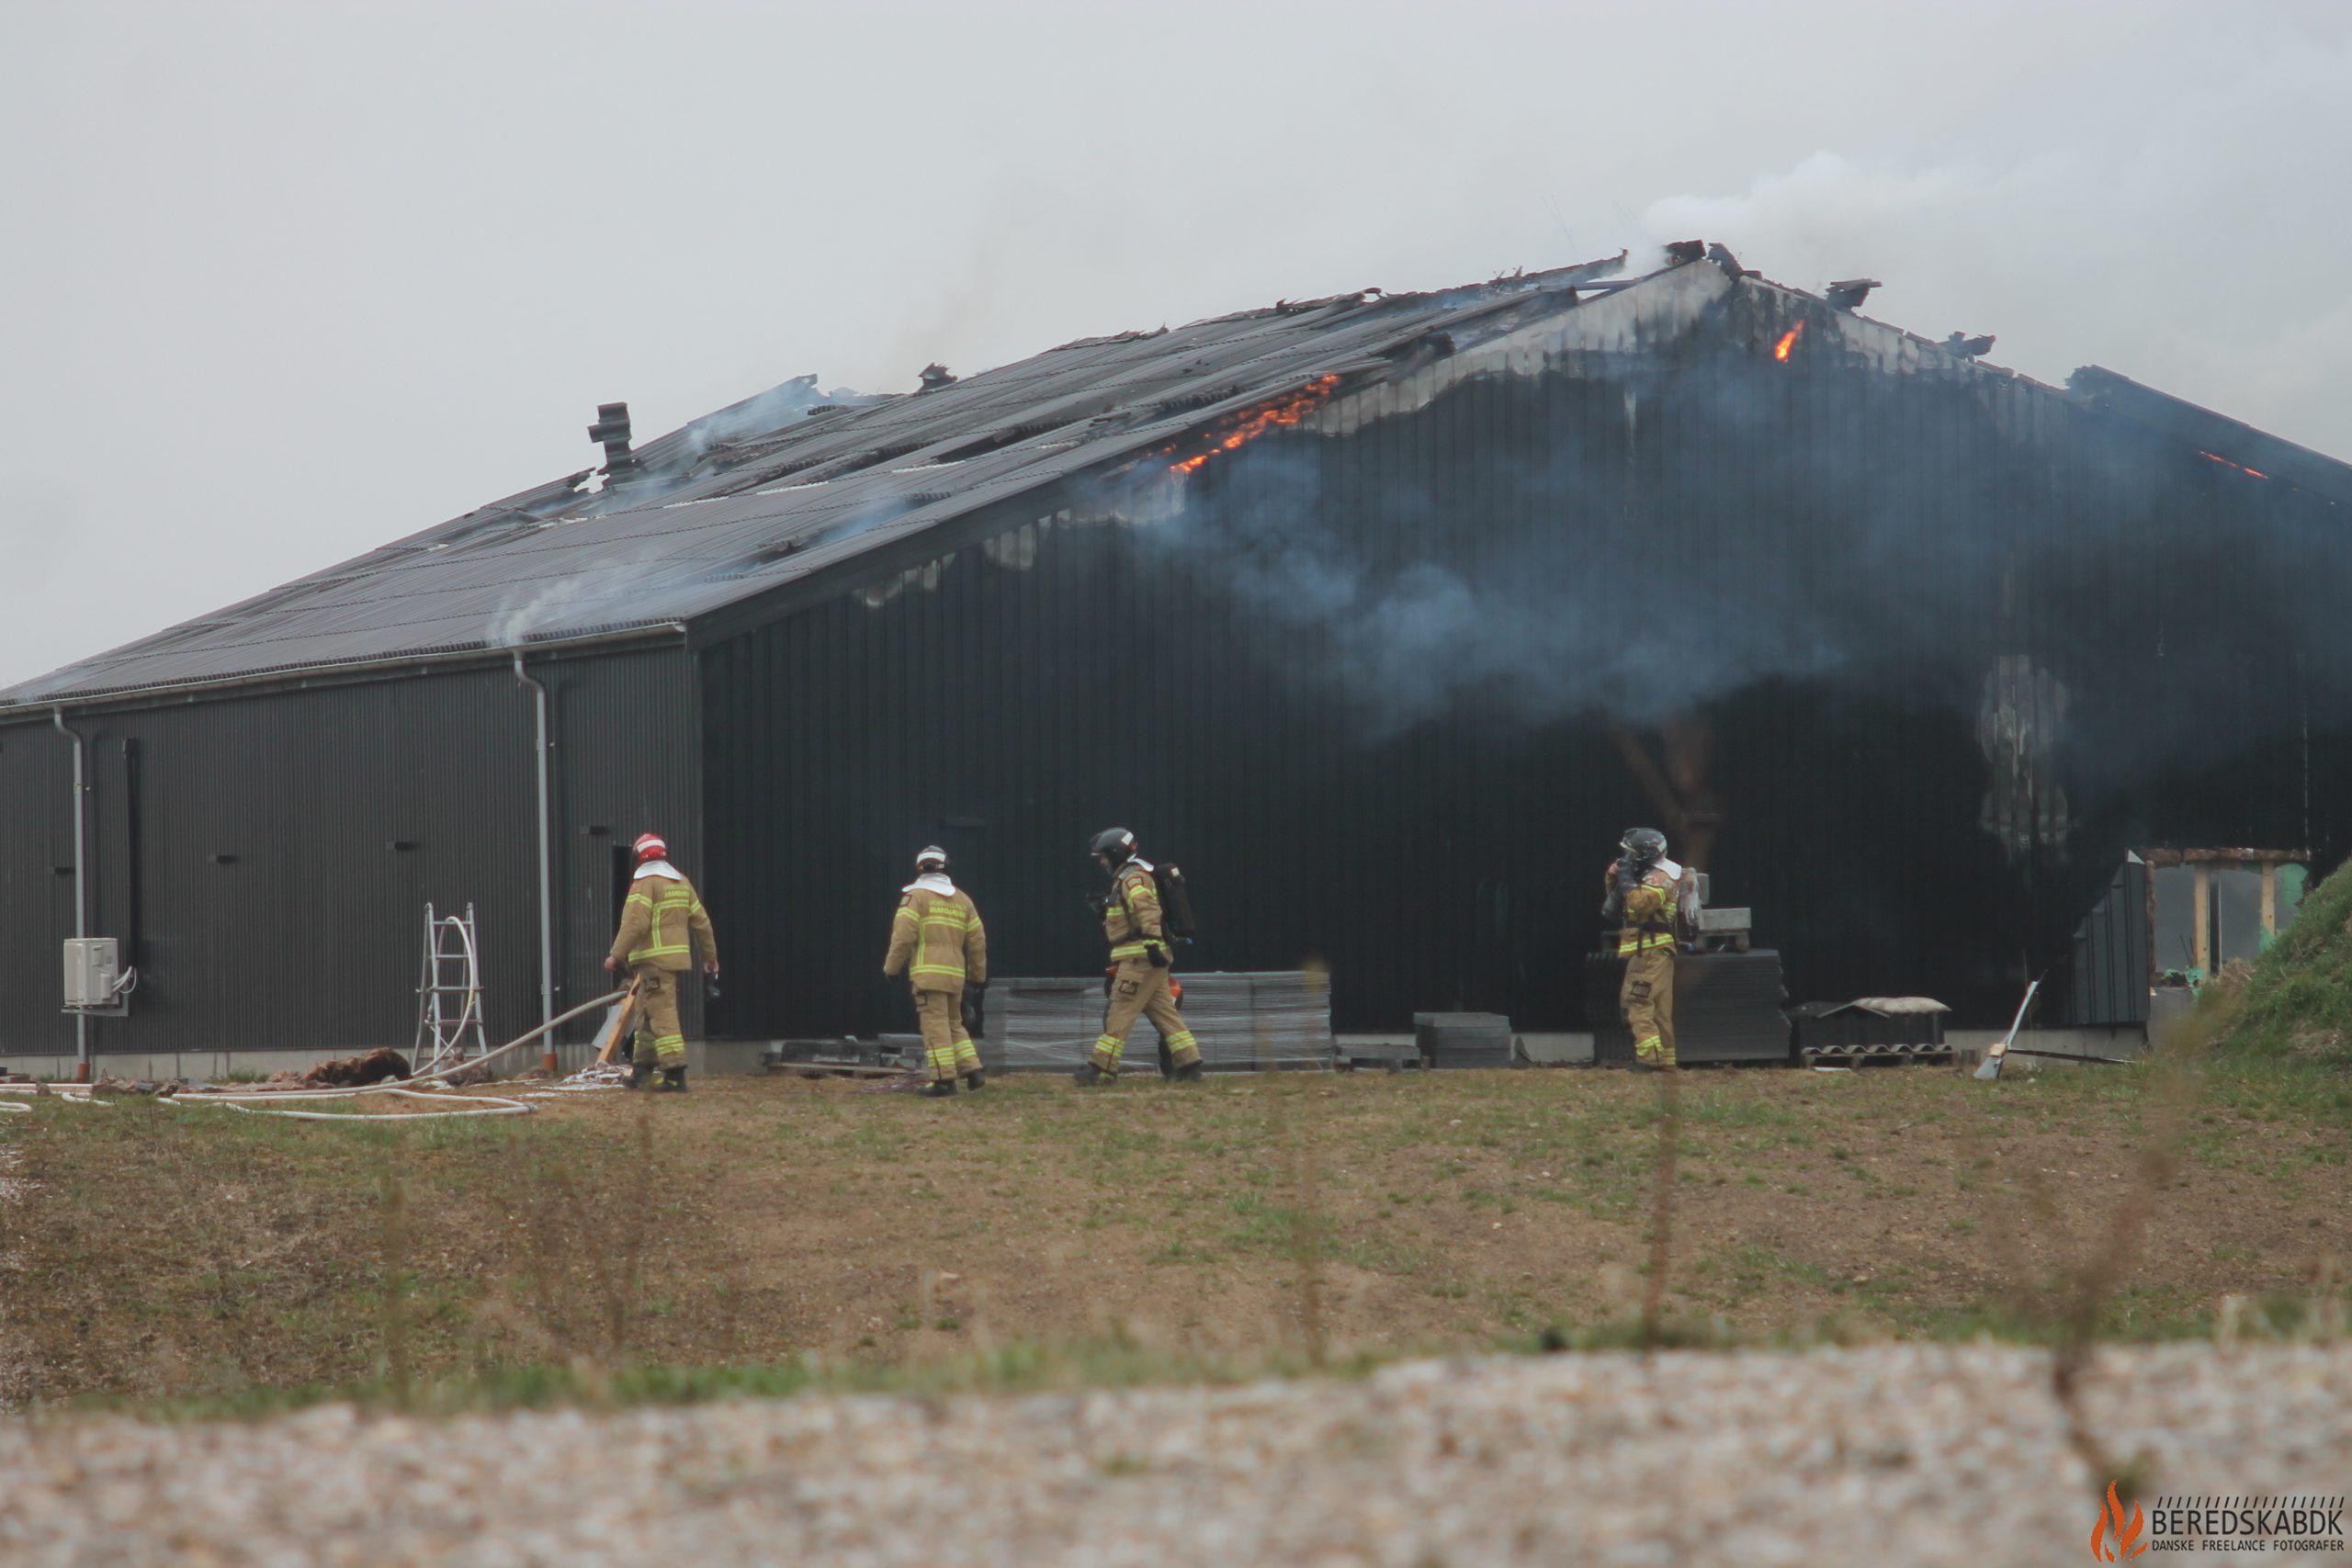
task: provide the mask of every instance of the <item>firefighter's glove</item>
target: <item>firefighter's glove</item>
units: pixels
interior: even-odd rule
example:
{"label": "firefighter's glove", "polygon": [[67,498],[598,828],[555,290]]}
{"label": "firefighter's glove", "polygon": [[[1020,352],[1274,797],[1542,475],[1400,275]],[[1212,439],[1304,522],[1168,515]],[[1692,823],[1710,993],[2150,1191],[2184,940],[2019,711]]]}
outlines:
{"label": "firefighter's glove", "polygon": [[1167,968],[1170,964],[1170,958],[1166,948],[1156,942],[1146,945],[1146,955],[1152,967],[1159,969]]}

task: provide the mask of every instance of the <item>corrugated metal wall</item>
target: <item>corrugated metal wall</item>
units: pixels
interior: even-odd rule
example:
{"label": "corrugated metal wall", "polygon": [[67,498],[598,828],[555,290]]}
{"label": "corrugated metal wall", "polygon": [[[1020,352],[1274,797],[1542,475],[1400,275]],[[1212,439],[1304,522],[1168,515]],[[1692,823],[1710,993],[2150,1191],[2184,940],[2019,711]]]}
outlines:
{"label": "corrugated metal wall", "polygon": [[2152,964],[2152,900],[2149,866],[2135,858],[2120,864],[2107,890],[2085,918],[2060,968],[2048,1006],[2036,1009],[2038,1018],[2082,1025],[2143,1025],[2149,1018]]}
{"label": "corrugated metal wall", "polygon": [[987,914],[1004,973],[1084,973],[1100,951],[1079,899],[1096,884],[1080,851],[1091,830],[1121,822],[1191,874],[1206,932],[1193,966],[1261,970],[1327,958],[1341,1029],[1403,1029],[1415,1010],[1499,1010],[1528,1029],[1577,1027],[1600,872],[1623,828],[1662,816],[1623,761],[1624,734],[1654,751],[1668,721],[1702,735],[1718,903],[1751,904],[1799,998],[1919,991],[1952,1003],[1963,1025],[2005,1021],[2026,975],[2056,960],[2131,844],[2308,841],[2329,863],[2343,853],[2345,677],[2323,585],[2343,580],[2347,538],[2334,508],[2213,463],[2030,385],[1961,372],[1930,350],[1897,375],[1830,349],[1771,360],[1772,302],[1745,296],[1676,355],[1592,356],[1469,380],[1426,402],[1409,384],[1379,390],[1207,465],[1172,516],[1117,490],[1014,514],[987,548],[966,547],[874,604],[842,595],[703,649],[712,898],[741,942],[722,1028],[756,1035],[906,1026],[905,1001],[875,973],[911,851],[940,839]]}
{"label": "corrugated metal wall", "polygon": [[21,1049],[71,1049],[74,1037],[72,1022],[53,1010],[62,994],[61,952],[52,938],[70,934],[73,928],[71,746],[43,720],[0,728],[0,801],[6,802],[0,834],[0,901],[7,914],[0,923],[0,984],[17,1002],[0,1023],[0,1044]]}
{"label": "corrugated metal wall", "polygon": [[[539,1016],[532,703],[509,669],[492,668],[68,716],[91,741],[91,931],[123,939],[141,976],[130,1017],[93,1021],[95,1051],[235,1048],[344,1049],[411,1041],[424,902],[447,913],[477,905],[492,1038],[511,1038]],[[566,995],[585,998],[604,987],[597,966],[610,936],[614,875],[609,846],[658,821],[678,835],[690,869],[695,793],[691,688],[684,652],[673,649],[538,662],[533,670],[549,684],[558,749],[556,842],[563,912],[556,950]],[[0,1028],[0,1048],[17,1052],[69,1048],[73,1021],[59,1014],[59,941],[72,931],[71,842],[68,743],[39,724],[0,728],[0,758],[14,829],[0,847],[0,891],[33,918],[9,922],[0,976],[21,1005]]]}

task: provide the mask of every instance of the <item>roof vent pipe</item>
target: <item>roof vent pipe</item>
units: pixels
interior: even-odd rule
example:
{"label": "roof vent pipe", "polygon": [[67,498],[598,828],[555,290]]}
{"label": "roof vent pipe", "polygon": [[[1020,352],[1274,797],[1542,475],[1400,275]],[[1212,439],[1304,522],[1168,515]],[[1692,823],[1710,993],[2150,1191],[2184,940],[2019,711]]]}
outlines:
{"label": "roof vent pipe", "polygon": [[624,402],[598,404],[598,422],[587,427],[587,433],[592,440],[601,443],[605,453],[605,466],[608,473],[618,473],[634,463],[631,449],[631,423],[628,405]]}
{"label": "roof vent pipe", "polygon": [[920,392],[932,392],[955,383],[958,378],[943,364],[934,362],[923,368],[920,375]]}

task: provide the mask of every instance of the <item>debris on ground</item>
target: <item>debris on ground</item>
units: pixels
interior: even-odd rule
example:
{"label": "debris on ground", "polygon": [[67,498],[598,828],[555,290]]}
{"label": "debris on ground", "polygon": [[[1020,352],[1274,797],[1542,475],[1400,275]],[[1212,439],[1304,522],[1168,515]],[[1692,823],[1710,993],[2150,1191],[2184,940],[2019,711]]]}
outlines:
{"label": "debris on ground", "polygon": [[88,1086],[90,1090],[107,1094],[153,1096],[174,1094],[182,1087],[180,1079],[157,1080],[131,1079],[102,1076]]}
{"label": "debris on ground", "polygon": [[539,1089],[525,1097],[532,1099],[549,1098],[561,1093],[572,1093],[612,1089],[628,1089],[633,1070],[628,1064],[616,1062],[604,1064],[592,1063],[562,1079],[544,1083]]}
{"label": "debris on ground", "polygon": [[928,1088],[932,1080],[927,1073],[920,1069],[884,1069],[891,1076],[880,1077],[873,1070],[860,1070],[840,1074],[808,1072],[799,1075],[806,1077],[842,1076],[858,1078],[851,1087],[853,1092],[864,1093],[917,1091]]}
{"label": "debris on ground", "polygon": [[[378,1047],[360,1055],[321,1062],[294,1079],[304,1088],[364,1087],[389,1080],[404,1080],[413,1076],[410,1062],[403,1055],[388,1047]],[[291,1075],[282,1073],[272,1077],[274,1083]]]}

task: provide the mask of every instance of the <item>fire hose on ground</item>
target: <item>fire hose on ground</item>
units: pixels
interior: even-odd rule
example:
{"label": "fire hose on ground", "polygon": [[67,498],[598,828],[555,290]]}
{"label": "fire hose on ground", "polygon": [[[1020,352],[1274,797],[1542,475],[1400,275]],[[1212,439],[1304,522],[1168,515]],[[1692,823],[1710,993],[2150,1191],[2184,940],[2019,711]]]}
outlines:
{"label": "fire hose on ground", "polygon": [[[469,1071],[548,1034],[560,1026],[595,1010],[613,1008],[628,999],[632,991],[623,990],[582,1003],[469,1062],[422,1074],[408,1079],[358,1087],[302,1089],[201,1089],[158,1097],[174,1104],[209,1103],[237,1111],[334,1122],[377,1122],[532,1113],[537,1108],[515,1100],[489,1095],[470,1096],[464,1106],[426,1111],[399,1111],[363,1116],[246,1104],[242,1102],[355,1099],[370,1095],[390,1095],[432,1101],[439,1097],[421,1091],[420,1086],[435,1084],[461,1071]],[[104,1107],[109,1103],[85,1093],[58,1095],[72,1102]],[[0,1086],[0,1090],[19,1094],[50,1092],[45,1086]],[[28,1111],[30,1106],[0,1100],[0,1110]]]}

